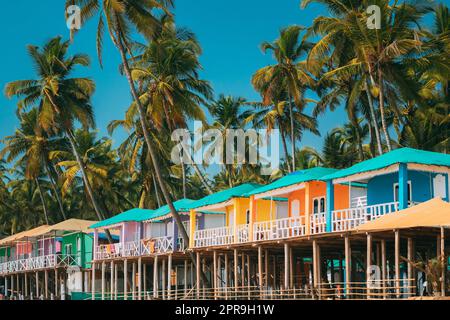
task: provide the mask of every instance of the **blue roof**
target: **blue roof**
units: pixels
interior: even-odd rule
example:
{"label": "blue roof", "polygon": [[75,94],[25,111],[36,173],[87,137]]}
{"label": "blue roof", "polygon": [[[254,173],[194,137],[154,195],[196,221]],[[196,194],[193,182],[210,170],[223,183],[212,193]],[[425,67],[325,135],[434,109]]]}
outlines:
{"label": "blue roof", "polygon": [[117,224],[125,222],[141,221],[142,218],[152,214],[155,210],[143,209],[135,208],[122,213],[108,219],[99,222],[89,227],[92,229],[111,226]]}
{"label": "blue roof", "polygon": [[190,208],[193,209],[221,203],[237,197],[248,197],[248,193],[256,189],[261,187],[261,185],[252,183],[246,183],[248,184],[243,184],[233,188],[224,190],[205,197],[191,204]]}
{"label": "blue roof", "polygon": [[338,171],[337,169],[326,168],[320,167],[314,167],[316,168],[307,169],[295,172],[281,178],[270,184],[261,187],[252,191],[247,194],[249,196],[263,193],[277,189],[282,188],[301,183],[311,181],[321,181],[324,176],[334,173]]}
{"label": "blue roof", "polygon": [[349,168],[341,170],[335,173],[333,173],[324,177],[325,180],[329,180],[346,177],[353,175],[382,169],[396,164],[405,163],[405,164],[412,163],[426,165],[430,165],[450,167],[450,155],[441,153],[420,150],[409,148],[400,148],[402,149],[397,149],[377,157],[359,163]]}

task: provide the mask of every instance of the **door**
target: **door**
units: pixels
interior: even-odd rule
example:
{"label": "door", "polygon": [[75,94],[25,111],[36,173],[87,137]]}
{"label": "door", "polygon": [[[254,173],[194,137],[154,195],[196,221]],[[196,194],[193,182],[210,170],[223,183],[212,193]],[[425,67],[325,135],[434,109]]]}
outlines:
{"label": "door", "polygon": [[276,207],[276,219],[283,219],[288,218],[288,202],[277,202]]}
{"label": "door", "polygon": [[291,216],[294,217],[299,217],[300,215],[300,201],[296,199],[291,202]]}
{"label": "door", "polygon": [[446,198],[446,189],[445,176],[441,174],[439,174],[434,177],[433,182],[434,197],[438,197],[443,199]]}

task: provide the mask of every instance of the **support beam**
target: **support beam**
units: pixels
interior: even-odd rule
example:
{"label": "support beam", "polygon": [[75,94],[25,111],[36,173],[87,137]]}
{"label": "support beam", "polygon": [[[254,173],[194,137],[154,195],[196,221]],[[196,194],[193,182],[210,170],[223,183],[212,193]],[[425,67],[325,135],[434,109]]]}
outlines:
{"label": "support beam", "polygon": [[105,262],[102,262],[101,279],[101,293],[102,301],[106,300],[105,299],[105,271],[106,267]]}
{"label": "support beam", "polygon": [[118,274],[119,264],[117,264],[114,269],[114,300],[118,300]]}
{"label": "support beam", "polygon": [[263,265],[262,256],[262,247],[260,246],[258,246],[258,282],[260,293],[260,299],[263,299],[263,285],[264,287],[263,280],[263,268],[262,263]]}
{"label": "support beam", "polygon": [[235,292],[235,296],[237,296],[238,288],[239,284],[238,283],[238,253],[237,249],[234,249],[233,253],[234,255],[234,282]]}
{"label": "support beam", "polygon": [[214,299],[217,300],[218,279],[217,272],[217,251],[214,250],[213,253],[213,270],[212,275],[213,279],[213,283]]}
{"label": "support beam", "polygon": [[373,284],[372,273],[373,272],[372,265],[372,235],[368,233],[367,236],[367,242],[366,263],[366,278],[367,294],[367,298],[370,299],[371,297],[371,291],[370,289]]}
{"label": "support beam", "polygon": [[398,186],[399,184],[398,192],[399,206],[399,210],[402,210],[408,208],[408,175],[407,164],[403,163],[399,163],[398,182]]}
{"label": "support beam", "polygon": [[171,298],[171,288],[172,270],[172,257],[171,253],[168,257],[167,270],[167,295],[169,301]]}
{"label": "support beam", "polygon": [[39,292],[39,273],[37,272],[35,273],[36,285],[36,297],[38,300],[40,295]]}
{"label": "support beam", "polygon": [[135,301],[136,299],[136,263],[137,262],[133,261],[132,266],[132,282],[131,280],[132,286],[132,300]]}
{"label": "support beam", "polygon": [[197,290],[197,299],[200,299],[201,280],[201,261],[200,254],[198,251],[196,254],[196,280],[197,286],[196,284]]}
{"label": "support beam", "polygon": [[228,255],[229,254],[225,253],[224,258],[224,276],[225,296],[225,300],[228,300],[228,295],[229,277],[229,262]]}
{"label": "support beam", "polygon": [[[55,286],[54,290],[55,294],[55,299],[57,299],[58,293],[58,270],[56,267],[54,270],[54,277],[55,281],[54,286]],[[26,274],[25,276],[25,282],[27,288],[26,279]],[[87,292],[88,292],[87,288],[86,291]],[[26,290],[27,292],[27,289]]]}
{"label": "support beam", "polygon": [[140,256],[138,259],[138,300],[142,300],[142,259]]}
{"label": "support beam", "polygon": [[395,230],[395,257],[395,282],[396,292],[397,298],[400,298],[401,291],[400,288],[400,234],[399,230]]}
{"label": "support beam", "polygon": [[284,246],[284,288],[287,292],[289,289],[289,252],[290,252],[288,243],[285,243]]}
{"label": "support beam", "polygon": [[[409,297],[413,296],[415,291],[413,288],[414,281],[412,279],[414,278],[413,273],[413,266],[408,261],[407,268],[408,288],[407,292],[409,293]],[[413,239],[409,237],[407,240],[407,258],[409,261],[413,261]]]}
{"label": "support beam", "polygon": [[386,261],[386,240],[381,240],[381,275],[382,281],[383,295],[383,299],[386,299],[386,282],[387,278]]}
{"label": "support beam", "polygon": [[115,266],[113,261],[111,261],[110,266],[110,299],[108,300],[113,300],[114,294],[114,272]]}
{"label": "support beam", "polygon": [[186,260],[184,260],[184,298],[188,298],[185,296],[187,296],[188,282],[188,261]]}
{"label": "support beam", "polygon": [[159,283],[158,274],[158,256],[156,256],[154,257],[153,270],[153,296],[154,298],[158,298],[158,281]]}
{"label": "support beam", "polygon": [[265,286],[266,290],[268,290],[269,284],[269,256],[267,248],[264,253],[264,257],[265,263],[264,261],[265,267],[264,265],[265,279]]}
{"label": "support beam", "polygon": [[128,300],[128,260],[126,259],[125,258],[124,263],[123,277],[124,283],[123,282],[124,289],[124,299],[125,301]]}
{"label": "support beam", "polygon": [[[91,276],[92,276],[91,285],[91,298],[92,300],[96,300],[95,293],[96,295],[95,280],[96,276],[95,271],[96,266],[95,262],[92,262],[92,266],[91,264],[92,269]],[[56,282],[58,282],[58,278],[56,278]],[[58,286],[58,284],[55,285]]]}
{"label": "support beam", "polygon": [[[48,270],[45,270],[44,273],[44,288],[45,298],[47,301],[49,296],[48,293]],[[18,283],[17,284],[18,286]]]}
{"label": "support beam", "polygon": [[332,227],[333,223],[332,218],[332,212],[334,209],[334,185],[332,180],[330,180],[326,182],[326,232],[332,232]]}
{"label": "support beam", "polygon": [[444,227],[440,227],[440,239],[441,243],[440,248],[440,258],[443,268],[442,267],[441,282],[441,295],[444,296],[446,295],[446,290],[445,286],[446,282],[445,280],[447,267],[445,252],[445,231]]}

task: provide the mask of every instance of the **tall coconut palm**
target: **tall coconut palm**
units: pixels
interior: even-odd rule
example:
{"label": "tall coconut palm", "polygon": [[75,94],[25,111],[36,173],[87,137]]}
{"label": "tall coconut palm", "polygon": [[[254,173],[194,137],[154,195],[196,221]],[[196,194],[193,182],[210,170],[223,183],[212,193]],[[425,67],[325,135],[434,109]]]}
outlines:
{"label": "tall coconut palm", "polygon": [[87,194],[96,214],[98,219],[103,220],[105,216],[98,204],[87,176],[84,164],[78,150],[73,132],[76,121],[80,123],[85,127],[92,127],[95,123],[90,99],[95,89],[93,81],[87,78],[75,78],[71,76],[77,66],[89,66],[89,58],[83,54],[76,54],[72,56],[67,56],[69,45],[69,41],[64,41],[59,37],[52,39],[41,48],[34,46],[28,46],[28,51],[37,71],[37,79],[15,81],[7,84],[5,91],[7,97],[15,96],[21,98],[18,104],[19,112],[36,105],[38,109],[38,125],[49,134],[65,134],[70,144],[72,152],[80,166],[82,177]]}
{"label": "tall coconut palm", "polygon": [[292,160],[292,168],[295,168],[295,147],[297,138],[294,131],[294,105],[301,112],[305,107],[303,99],[304,92],[306,87],[311,84],[312,80],[310,76],[299,59],[312,47],[312,43],[308,42],[306,35],[300,39],[300,35],[304,28],[297,26],[290,26],[281,30],[279,38],[272,43],[264,42],[261,46],[263,52],[271,51],[276,61],[276,64],[264,67],[256,72],[252,79],[252,83],[256,90],[262,94],[264,104],[271,105],[282,88],[286,92],[289,107],[290,125],[291,152]]}
{"label": "tall coconut palm", "polygon": [[[150,134],[150,125],[156,126],[147,116],[147,112],[140,100],[136,84],[133,79],[127,55],[131,53],[131,33],[134,28],[149,41],[160,29],[160,22],[154,15],[154,8],[168,12],[168,7],[172,6],[172,0],[151,1],[143,0],[124,0],[120,1],[102,0],[94,0],[90,1],[80,0],[66,0],[66,6],[77,5],[81,7],[81,18],[83,23],[95,16],[99,17],[96,42],[98,55],[101,63],[101,54],[103,43],[103,37],[105,29],[108,33],[113,43],[118,50],[120,54],[123,66],[123,71],[129,84],[133,99],[136,104],[143,133],[145,142],[156,173],[158,183],[164,198],[177,225],[183,239],[185,243],[189,243],[189,238],[179,215],[174,206],[170,195],[164,182],[156,153],[153,146]],[[195,257],[191,254],[190,256],[194,264],[196,264]],[[201,274],[204,281],[208,282],[203,273]]]}
{"label": "tall coconut palm", "polygon": [[[6,146],[0,153],[0,157],[6,156],[6,161],[11,162],[19,157],[18,162],[24,164],[26,168],[25,178],[35,180],[40,190],[41,190],[38,178],[44,171],[47,176],[51,185],[54,197],[56,198],[63,221],[67,219],[62,201],[60,196],[52,173],[50,168],[54,166],[49,157],[49,153],[53,147],[61,143],[61,137],[49,137],[40,127],[38,123],[38,109],[34,108],[29,112],[20,114],[20,128],[16,130],[14,135],[6,137],[3,142]],[[44,209],[46,212],[46,207],[44,203]],[[41,191],[41,198],[43,196]]]}

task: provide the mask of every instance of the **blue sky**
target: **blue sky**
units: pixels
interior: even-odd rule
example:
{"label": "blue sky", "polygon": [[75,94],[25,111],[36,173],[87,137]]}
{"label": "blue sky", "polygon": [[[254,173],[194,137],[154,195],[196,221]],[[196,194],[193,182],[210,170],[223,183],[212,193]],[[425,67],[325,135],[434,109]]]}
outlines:
{"label": "blue sky", "polygon": [[[252,101],[258,100],[258,95],[253,89],[250,83],[251,76],[256,70],[273,62],[271,55],[264,55],[259,48],[261,42],[274,40],[277,36],[280,28],[293,24],[309,26],[315,16],[327,13],[319,6],[314,4],[302,11],[298,0],[176,0],[176,14],[177,25],[187,27],[194,31],[201,42],[204,52],[201,58],[203,67],[202,78],[210,80],[217,95],[221,93],[244,97]],[[3,45],[0,62],[0,85],[2,89],[8,81],[34,77],[34,71],[26,50],[26,44],[40,45],[57,34],[67,38],[69,33],[64,18],[64,1],[45,1],[36,6],[36,1],[23,0],[3,3],[0,12],[0,21]],[[93,101],[98,129],[101,135],[107,135],[106,126],[112,119],[121,119],[131,100],[126,80],[118,74],[119,55],[110,43],[109,38],[105,37],[104,57],[104,70],[100,69],[96,59],[95,42],[95,22],[91,21],[78,34],[70,51],[88,53],[92,58],[92,64],[90,68],[81,69],[78,74],[88,76],[95,80],[97,88]],[[17,125],[15,110],[16,101],[6,99],[2,93],[0,99],[0,138],[13,133]],[[322,137],[327,131],[347,121],[343,109],[319,118]],[[306,133],[301,144],[319,147],[323,139]],[[114,137],[116,143],[120,143],[125,133],[118,132]]]}

